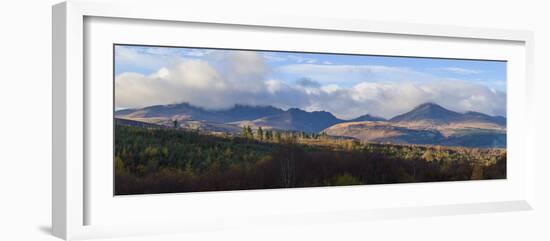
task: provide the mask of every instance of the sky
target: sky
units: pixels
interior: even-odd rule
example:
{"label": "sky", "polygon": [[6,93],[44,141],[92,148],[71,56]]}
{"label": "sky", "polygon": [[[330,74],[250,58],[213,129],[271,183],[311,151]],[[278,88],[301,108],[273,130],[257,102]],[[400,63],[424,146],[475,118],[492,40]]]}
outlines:
{"label": "sky", "polygon": [[260,106],[270,105],[284,109],[299,108],[309,111],[328,111],[341,119],[350,119],[366,114],[389,118],[407,111],[422,103],[432,102],[458,112],[475,111],[493,115],[506,116],[506,62],[500,61],[402,57],[289,52],[192,48],[115,45],[115,109],[134,108],[163,104],[187,103],[210,110],[228,109],[237,104]]}

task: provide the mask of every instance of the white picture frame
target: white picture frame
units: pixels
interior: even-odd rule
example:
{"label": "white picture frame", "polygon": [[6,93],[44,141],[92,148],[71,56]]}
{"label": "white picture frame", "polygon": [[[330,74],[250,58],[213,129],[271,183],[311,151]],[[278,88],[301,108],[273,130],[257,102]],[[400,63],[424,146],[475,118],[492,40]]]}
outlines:
{"label": "white picture frame", "polygon": [[[210,15],[203,11],[186,7],[182,1],[129,2],[119,1],[104,2],[73,0],[53,6],[53,112],[52,223],[54,235],[67,240],[100,237],[181,232],[260,225],[261,226],[291,225],[295,222],[306,222],[317,223],[392,218],[523,210],[532,210],[534,199],[534,141],[531,109],[533,45],[533,33],[526,31],[487,29],[477,28],[335,19],[306,18],[263,14],[237,15]],[[513,167],[518,170],[517,180],[504,182],[457,183],[452,187],[464,191],[474,187],[478,192],[494,189],[503,189],[493,198],[475,196],[468,200],[450,199],[439,202],[393,202],[363,209],[353,205],[346,209],[339,209],[332,206],[312,205],[307,209],[282,212],[293,208],[283,204],[278,208],[267,208],[248,205],[248,212],[238,203],[244,200],[267,201],[282,197],[305,200],[309,198],[338,195],[361,198],[364,187],[344,187],[328,189],[307,189],[263,191],[246,191],[200,194],[168,195],[158,195],[143,197],[130,197],[116,203],[102,202],[90,209],[90,202],[96,202],[92,186],[95,179],[86,179],[91,176],[85,173],[93,166],[84,160],[89,154],[87,116],[91,112],[87,91],[94,87],[86,84],[87,52],[86,19],[109,18],[127,21],[155,22],[157,26],[167,23],[192,23],[222,25],[227,29],[242,27],[265,29],[312,31],[322,34],[331,33],[349,33],[390,35],[397,38],[422,37],[441,41],[454,40],[458,42],[477,41],[489,45],[496,41],[516,46],[513,54],[521,59],[515,72],[520,77],[513,79],[514,93],[508,96],[509,114],[515,117],[510,128],[515,128],[516,135],[511,134],[514,159],[523,160]],[[183,199],[198,205],[222,200],[235,203],[235,210],[224,214],[220,208],[219,214],[205,213],[205,217],[199,218],[201,208],[196,208],[193,222],[180,219],[178,212],[155,215],[155,210],[144,211],[144,217],[154,222],[145,222],[139,217],[132,222],[128,220],[117,220],[115,211],[123,205],[148,205],[161,202],[168,208],[176,206]],[[424,184],[402,188],[398,185],[381,185],[368,189],[392,193],[405,192],[414,193],[424,189],[428,196],[447,187],[443,184]],[[90,216],[102,216],[101,222],[90,222]],[[112,214],[113,223],[101,223]],[[257,217],[251,213],[266,211]],[[129,210],[121,210],[120,216]],[[305,207],[305,203],[295,207]],[[91,30],[93,34],[101,31]]]}

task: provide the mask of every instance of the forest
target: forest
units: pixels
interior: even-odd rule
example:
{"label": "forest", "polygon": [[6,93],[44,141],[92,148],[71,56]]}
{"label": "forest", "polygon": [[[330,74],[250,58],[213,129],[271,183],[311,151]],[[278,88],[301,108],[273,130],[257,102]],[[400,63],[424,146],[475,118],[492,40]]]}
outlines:
{"label": "forest", "polygon": [[266,130],[243,127],[238,136],[220,133],[210,134],[194,130],[175,128],[161,128],[115,124],[115,150],[114,157],[115,179],[115,195],[191,192],[331,186],[451,181],[498,179],[506,179],[506,150],[498,148],[479,148],[449,147],[429,145],[406,145],[365,143],[352,139],[331,137],[323,133],[317,134],[298,132]]}

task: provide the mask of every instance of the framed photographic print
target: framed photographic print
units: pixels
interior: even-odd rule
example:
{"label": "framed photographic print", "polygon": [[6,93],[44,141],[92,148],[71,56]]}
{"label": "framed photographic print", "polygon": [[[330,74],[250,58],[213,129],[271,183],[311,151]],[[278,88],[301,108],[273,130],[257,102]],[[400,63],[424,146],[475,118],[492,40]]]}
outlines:
{"label": "framed photographic print", "polygon": [[[56,236],[67,239],[198,231],[242,227],[290,225],[294,222],[314,223],[520,210],[531,210],[534,161],[531,149],[534,140],[530,123],[530,82],[532,50],[531,32],[397,23],[368,22],[340,19],[311,19],[265,15],[211,16],[199,9],[182,8],[182,3],[168,1],[162,4],[145,3],[119,4],[88,1],[69,1],[53,7],[54,76],[53,101],[54,144],[53,152],[53,229]],[[154,6],[159,11],[146,11]]]}
{"label": "framed photographic print", "polygon": [[476,180],[506,179],[506,61],[377,56],[344,54],[154,46],[114,44],[114,137],[115,195],[333,186]]}

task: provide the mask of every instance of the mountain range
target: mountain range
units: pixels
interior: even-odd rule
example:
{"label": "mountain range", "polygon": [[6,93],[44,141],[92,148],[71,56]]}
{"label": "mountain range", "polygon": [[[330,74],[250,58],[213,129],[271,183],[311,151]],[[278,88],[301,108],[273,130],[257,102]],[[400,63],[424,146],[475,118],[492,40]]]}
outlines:
{"label": "mountain range", "polygon": [[298,108],[292,108],[285,110],[271,106],[258,106],[236,105],[232,108],[224,110],[209,110],[199,107],[193,106],[187,103],[180,103],[182,104],[158,105],[135,109],[128,109],[116,111],[114,116],[121,118],[141,120],[146,122],[177,119],[184,122],[197,121],[208,123],[224,124],[240,126],[249,126],[254,129],[258,127],[285,130],[301,131],[317,133],[335,124],[352,121],[378,121],[385,120],[384,118],[373,116],[367,114],[352,120],[347,120],[339,119],[329,112],[323,111],[314,111],[310,112],[302,110]]}
{"label": "mountain range", "polygon": [[434,103],[424,103],[414,108],[410,111],[394,117],[386,121],[377,121],[349,122],[336,124],[324,130],[327,134],[337,136],[346,136],[355,138],[364,141],[383,143],[406,144],[424,144],[473,147],[497,147],[502,148],[506,146],[506,118],[501,116],[491,116],[477,112],[469,112],[461,113],[449,110],[441,106]]}
{"label": "mountain range", "polygon": [[331,136],[353,138],[364,141],[385,143],[408,144],[430,144],[475,147],[506,147],[506,118],[501,116],[492,116],[477,112],[469,112],[461,113],[449,110],[435,103],[426,103],[419,105],[407,112],[388,119],[366,114],[350,120],[339,119],[329,112],[323,111],[314,111],[310,112],[295,108],[285,110],[271,106],[258,106],[236,105],[232,108],[224,110],[209,110],[191,105],[187,103],[166,105],[158,105],[135,109],[120,110],[115,112],[115,117],[118,118],[170,126],[174,119],[178,120],[180,126],[218,132],[238,133],[242,126],[249,126],[254,129],[258,128],[308,132],[313,133],[324,132]]}

